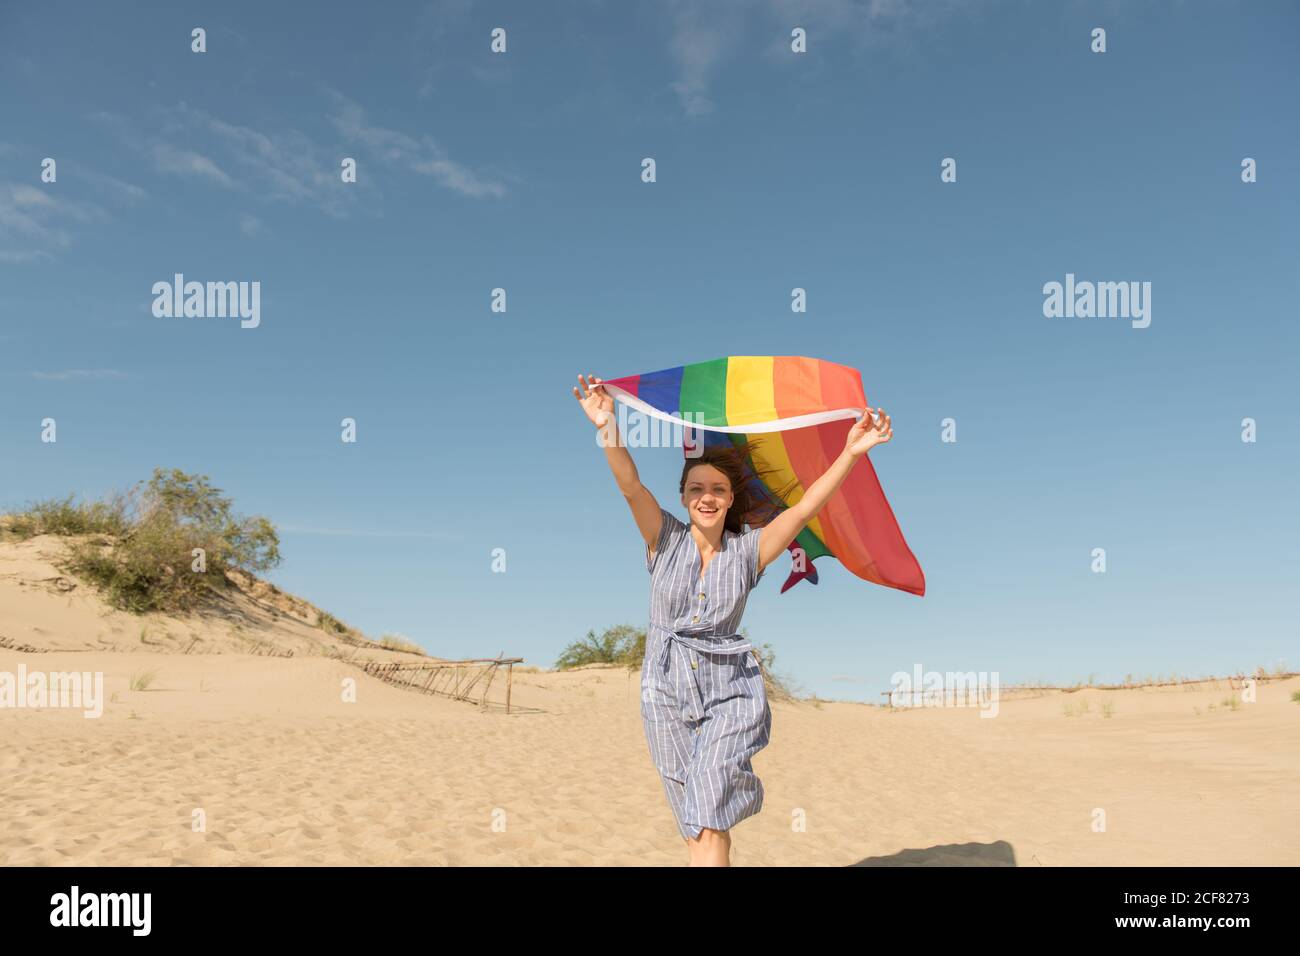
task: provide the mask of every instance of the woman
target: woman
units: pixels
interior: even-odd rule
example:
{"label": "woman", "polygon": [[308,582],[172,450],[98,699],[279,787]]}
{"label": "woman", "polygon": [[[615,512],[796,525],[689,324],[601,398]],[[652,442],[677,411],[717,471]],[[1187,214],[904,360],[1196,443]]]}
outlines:
{"label": "woman", "polygon": [[742,524],[763,513],[765,504],[754,496],[748,446],[715,447],[685,461],[678,490],[690,525],[663,509],[640,481],[629,451],[619,443],[613,400],[596,376],[581,376],[573,392],[601,436],[607,460],[645,541],[651,582],[651,612],[641,679],[641,712],[651,755],[690,855],[689,865],[729,865],[731,826],[761,810],[764,792],[750,759],[770,741],[771,717],[762,672],[752,645],[737,634],[747,597],[768,564],[784,551],[841,484],[854,464],[873,447],[893,437],[889,417],[882,412],[877,425],[870,409],[850,428],[842,454],[798,501],[759,527],[742,532]]}

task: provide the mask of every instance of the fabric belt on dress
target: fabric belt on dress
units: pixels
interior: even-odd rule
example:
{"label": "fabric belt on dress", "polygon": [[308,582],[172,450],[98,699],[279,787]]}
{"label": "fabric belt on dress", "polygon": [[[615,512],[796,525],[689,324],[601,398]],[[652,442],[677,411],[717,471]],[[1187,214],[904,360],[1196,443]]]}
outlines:
{"label": "fabric belt on dress", "polygon": [[[737,656],[753,649],[752,643],[738,634],[703,636],[679,633],[663,625],[651,622],[650,627],[659,632],[666,638],[658,663],[665,674],[670,674],[670,659],[671,647],[673,643],[705,653]],[[697,681],[692,677],[688,682],[688,689],[695,704],[695,715],[687,718],[694,720],[702,719],[704,710],[703,703]]]}

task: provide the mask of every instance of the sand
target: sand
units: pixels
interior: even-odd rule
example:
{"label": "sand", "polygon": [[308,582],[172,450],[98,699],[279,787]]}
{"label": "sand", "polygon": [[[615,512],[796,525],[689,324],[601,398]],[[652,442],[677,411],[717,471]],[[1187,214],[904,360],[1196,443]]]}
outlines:
{"label": "sand", "polygon": [[[168,641],[169,652],[139,642],[139,619],[104,611],[80,583],[68,593],[34,579],[48,576],[35,551],[19,559],[0,560],[0,636],[53,653],[0,650],[0,672],[102,671],[106,698],[101,718],[59,708],[0,709],[0,863],[14,865],[683,865],[688,857],[649,757],[639,714],[639,672],[599,666],[568,672],[515,672],[511,713],[393,687],[364,674],[323,644],[289,658],[242,653],[179,653],[194,635]],[[732,830],[734,865],[1295,865],[1300,862],[1300,705],[1290,700],[1300,678],[1260,684],[1257,702],[1226,709],[1227,685],[1076,692],[1002,701],[997,718],[982,718],[974,707],[897,710],[850,703],[775,702],[772,742],[753,762],[767,790],[764,809]],[[319,630],[280,621],[265,630],[311,646]],[[218,644],[228,619],[184,624]],[[131,675],[151,669],[158,675],[147,690],[130,690]],[[114,650],[89,650],[97,634],[117,642]],[[342,699],[348,678],[356,681],[356,702]],[[1083,700],[1089,712],[1065,716]]]}
{"label": "sand", "polygon": [[[515,674],[511,715],[388,686],[339,661],[230,655],[0,654],[0,671],[45,668],[103,670],[106,694],[116,696],[97,720],[66,709],[0,710],[0,863],[13,864],[681,865],[687,855],[648,757],[638,713],[637,673],[596,668],[572,673]],[[964,864],[1035,865],[1295,865],[1300,859],[1295,809],[1300,803],[1300,706],[1288,700],[1300,678],[1263,686],[1256,704],[1210,711],[1225,690],[1081,692],[1094,701],[1090,714],[1064,717],[1060,696],[1002,703],[999,717],[982,720],[973,708],[894,711],[844,703],[775,703],[773,741],[754,761],[767,792],[763,811],[734,828],[735,865]],[[160,673],[150,690],[129,691],[129,673],[149,666]],[[359,678],[356,703],[344,703],[339,690],[345,677]],[[1106,811],[1105,832],[1093,832],[1094,808]],[[205,833],[192,828],[196,809],[205,814]],[[1114,703],[1110,719],[1097,710],[1102,698]]]}

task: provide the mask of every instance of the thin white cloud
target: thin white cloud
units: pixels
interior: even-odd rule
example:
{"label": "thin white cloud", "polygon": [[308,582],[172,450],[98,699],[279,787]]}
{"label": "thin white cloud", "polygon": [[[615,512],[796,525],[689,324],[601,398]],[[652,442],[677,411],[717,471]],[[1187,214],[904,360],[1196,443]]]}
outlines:
{"label": "thin white cloud", "polygon": [[415,163],[411,167],[415,172],[432,176],[442,185],[464,195],[476,198],[487,196],[499,198],[505,195],[505,187],[502,183],[484,180],[471,170],[446,158],[431,158],[427,160]]}
{"label": "thin white cloud", "polygon": [[73,223],[85,223],[105,218],[103,210],[91,203],[80,202],[59,196],[59,184],[38,187],[23,183],[0,183],[0,261],[9,263],[28,262],[50,257],[53,251],[68,247],[72,242],[68,226]]}
{"label": "thin white cloud", "polygon": [[37,379],[51,381],[61,381],[91,379],[121,379],[127,377],[125,373],[115,369],[67,369],[51,372],[33,371],[32,376]]}
{"label": "thin white cloud", "polygon": [[796,25],[809,31],[809,43],[826,44],[844,38],[859,46],[880,38],[897,39],[902,28],[930,25],[950,15],[956,9],[966,5],[966,0],[766,0],[765,4],[751,0],[668,0],[671,26],[667,49],[677,71],[672,85],[687,116],[708,115],[714,108],[710,90],[714,79],[728,57],[743,44],[751,43],[751,33],[768,37],[769,48],[789,52],[789,33]]}
{"label": "thin white cloud", "polygon": [[698,116],[711,112],[714,105],[707,92],[715,69],[728,52],[737,31],[738,12],[729,3],[719,3],[713,6],[703,7],[692,4],[677,4],[669,46],[670,53],[678,69],[678,77],[672,85],[687,115]]}
{"label": "thin white cloud", "polygon": [[[447,77],[443,88],[449,91],[463,86],[468,64],[477,57],[462,44],[455,44],[460,56],[447,56],[448,46],[442,42],[446,36],[464,36],[471,27],[475,0],[425,0],[416,10],[410,37],[423,53],[419,60],[423,65],[421,82],[416,94],[423,99],[431,96],[439,89],[438,76]],[[439,55],[430,56],[424,51],[439,50]],[[492,57],[498,62],[509,57]]]}
{"label": "thin white cloud", "polygon": [[325,149],[300,132],[289,130],[270,135],[246,126],[231,124],[195,111],[195,116],[247,170],[260,189],[266,191],[273,198],[297,202],[313,202],[323,199],[342,186],[341,177],[332,169],[338,165],[337,158],[331,163],[325,159]]}
{"label": "thin white cloud", "polygon": [[235,188],[235,184],[228,174],[209,158],[189,150],[179,149],[167,143],[155,143],[151,149],[156,169],[161,172],[209,180],[229,189]]}
{"label": "thin white cloud", "polygon": [[135,202],[144,199],[147,195],[146,191],[141,187],[109,175],[87,169],[83,169],[78,172],[78,176],[95,185],[107,196],[122,202]]}
{"label": "thin white cloud", "polygon": [[346,186],[338,174],[340,150],[323,145],[294,129],[278,129],[268,134],[252,127],[226,121],[183,103],[152,111],[153,128],[147,131],[134,121],[120,115],[101,111],[89,117],[114,131],[123,143],[146,154],[158,172],[202,181],[262,200],[315,205],[327,213],[342,217],[356,201],[356,190],[367,191],[367,185]]}
{"label": "thin white cloud", "polygon": [[58,188],[53,185],[47,189],[40,188],[27,184],[14,184],[10,190],[11,201],[15,207],[64,215],[80,221],[88,221],[102,216],[102,211],[90,204],[74,202],[52,194],[51,190]]}
{"label": "thin white cloud", "polygon": [[[368,124],[360,106],[340,94],[331,92],[336,108],[327,118],[344,143],[325,144],[296,129],[278,129],[268,132],[219,118],[185,103],[154,110],[155,128],[146,133],[122,115],[100,111],[89,117],[114,131],[124,143],[145,153],[159,172],[203,181],[260,199],[314,205],[331,215],[343,216],[358,205],[362,196],[377,194],[376,180],[361,176],[355,184],[342,182],[340,162],[347,156],[370,159],[429,177],[456,193],[476,198],[505,196],[506,185],[454,160],[429,136],[414,137],[397,130]],[[253,217],[240,222],[246,235],[261,230],[261,221]]]}
{"label": "thin white cloud", "polygon": [[246,235],[252,236],[258,234],[262,228],[262,224],[261,220],[254,216],[247,214],[243,214],[240,218],[240,229]]}
{"label": "thin white cloud", "polygon": [[458,193],[474,198],[502,198],[507,190],[503,183],[485,178],[466,166],[454,161],[428,136],[417,138],[400,131],[368,124],[360,105],[337,93],[333,93],[339,106],[331,121],[349,143],[362,145],[382,161],[405,168],[418,174],[431,176],[442,185]]}

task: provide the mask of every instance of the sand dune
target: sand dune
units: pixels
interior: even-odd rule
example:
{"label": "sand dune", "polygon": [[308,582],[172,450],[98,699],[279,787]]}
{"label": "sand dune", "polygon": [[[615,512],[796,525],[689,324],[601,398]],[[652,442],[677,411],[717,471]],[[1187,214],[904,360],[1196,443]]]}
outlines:
{"label": "sand dune", "polygon": [[[321,609],[247,573],[235,571],[228,576],[234,586],[196,613],[186,615],[159,613],[134,614],[110,608],[92,585],[61,567],[70,544],[83,538],[42,535],[21,541],[0,539],[0,649],[45,651],[100,650],[135,653],[246,653],[260,655],[349,656],[358,646],[369,652],[374,644],[350,628],[341,633],[320,628]],[[386,653],[374,648],[377,657],[386,658]],[[396,654],[391,659],[407,659],[409,655]]]}
{"label": "sand dune", "polygon": [[[211,621],[190,622],[163,650],[139,642],[140,619],[105,610],[83,586],[58,591],[36,543],[0,548],[0,636],[61,651],[37,653],[0,649],[0,671],[102,671],[108,699],[98,720],[67,709],[0,709],[0,862],[7,864],[190,864],[683,865],[687,857],[641,735],[637,672],[599,666],[570,672],[515,672],[512,714],[389,686],[323,649],[321,632],[274,609],[245,608],[269,618],[250,638],[298,643],[293,658],[236,653],[180,653],[196,634],[224,650],[240,643]],[[1289,699],[1300,678],[1261,684],[1258,702],[1226,710],[1224,687],[1084,691],[1003,702],[995,720],[965,708],[896,710],[842,703],[774,702],[773,741],[754,761],[767,792],[764,810],[732,831],[735,865],[1294,865],[1300,862],[1300,706]],[[148,668],[159,675],[148,690],[130,690],[131,675]],[[1062,704],[1090,700],[1089,713],[1066,717]],[[346,679],[356,681],[356,702],[342,700]],[[1096,809],[1105,811],[1105,832],[1092,830]],[[119,650],[90,650],[107,639]]]}

